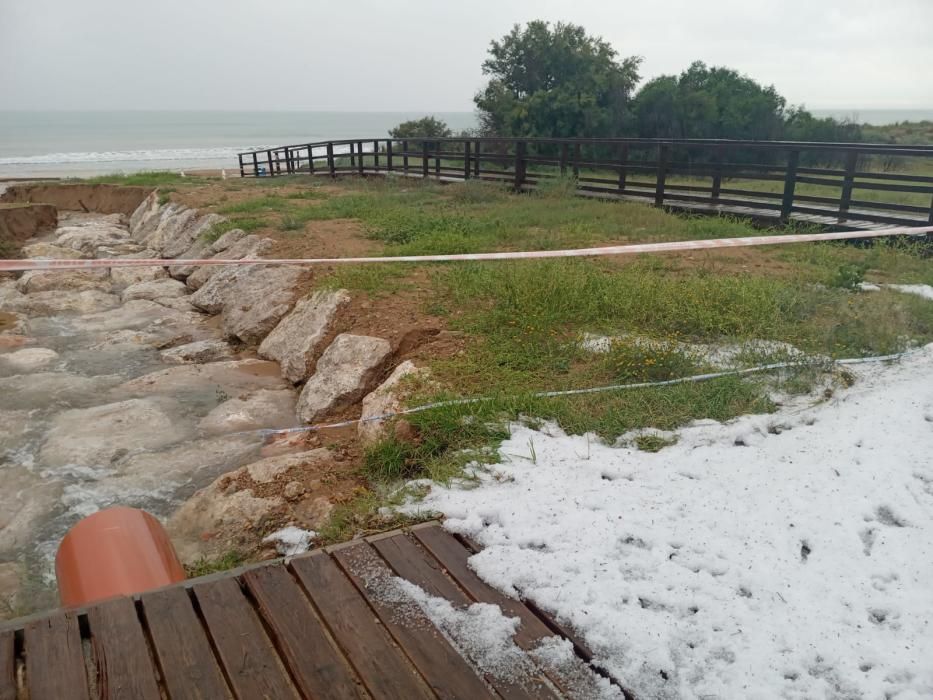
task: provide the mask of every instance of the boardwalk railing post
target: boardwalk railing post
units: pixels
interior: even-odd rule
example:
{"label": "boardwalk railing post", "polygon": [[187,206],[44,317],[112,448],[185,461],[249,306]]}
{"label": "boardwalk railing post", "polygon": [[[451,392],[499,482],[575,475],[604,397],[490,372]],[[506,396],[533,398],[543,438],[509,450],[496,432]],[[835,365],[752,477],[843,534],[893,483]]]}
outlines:
{"label": "boardwalk railing post", "polygon": [[259,169],[257,152],[255,150],[252,154],[253,168],[253,176],[258,178],[259,174]]}
{"label": "boardwalk railing post", "polygon": [[656,207],[662,207],[665,194],[666,179],[670,149],[669,145],[665,144],[659,144],[658,149],[657,162],[656,185],[654,203]]}
{"label": "boardwalk railing post", "polygon": [[244,176],[244,171],[243,154],[241,153],[239,154],[238,155],[238,162],[239,166],[240,176],[242,179]]}
{"label": "boardwalk railing post", "polygon": [[379,144],[377,140],[373,141],[374,164],[374,168],[377,172],[379,169]]}
{"label": "boardwalk railing post", "polygon": [[429,169],[429,145],[427,141],[422,141],[422,177],[426,179],[428,177]]}
{"label": "boardwalk railing post", "polygon": [[327,142],[326,149],[327,163],[330,174],[332,178],[336,178],[336,168],[334,154],[333,142]]}
{"label": "boardwalk railing post", "polygon": [[480,155],[481,151],[481,146],[479,140],[475,140],[473,146],[474,144],[474,177],[478,179],[481,177]]}
{"label": "boardwalk railing post", "polygon": [[561,176],[566,175],[568,158],[568,144],[565,142],[561,144],[560,151],[560,172]]}
{"label": "boardwalk railing post", "polygon": [[852,150],[846,153],[843,182],[840,201],[838,221],[840,223],[844,222],[850,206],[855,173],[858,157],[858,151]]}
{"label": "boardwalk railing post", "polygon": [[272,150],[267,150],[267,154],[268,172],[269,176],[275,176],[275,170],[273,162]]}
{"label": "boardwalk railing post", "polygon": [[527,145],[525,141],[518,140],[515,145],[514,180],[513,186],[517,190],[521,190],[525,180],[526,172],[526,151]]}
{"label": "boardwalk railing post", "polygon": [[627,175],[627,164],[629,152],[628,144],[622,143],[620,149],[620,159],[618,181],[618,191],[621,193],[625,192]]}
{"label": "boardwalk railing post", "polygon": [[387,169],[390,173],[393,169],[393,143],[391,139],[388,139],[386,146],[386,155]]}
{"label": "boardwalk railing post", "polygon": [[315,168],[313,146],[309,144],[307,147],[308,152],[309,164],[309,174],[314,174]]}
{"label": "boardwalk railing post", "polygon": [[471,147],[471,143],[468,139],[464,143],[464,167],[463,174],[464,180],[469,180],[471,172],[471,162],[470,157]]}
{"label": "boardwalk railing post", "polygon": [[363,151],[363,141],[357,142],[358,160],[358,174],[363,177],[364,174]]}
{"label": "boardwalk railing post", "polygon": [[435,177],[440,178],[441,173],[440,162],[441,164],[440,154],[441,150],[442,142],[434,142],[435,150],[435,156],[434,161]]}
{"label": "boardwalk railing post", "polygon": [[574,178],[578,178],[580,169],[579,166],[581,159],[581,145],[578,141],[574,143],[573,162],[573,166],[572,170]]}
{"label": "boardwalk railing post", "polygon": [[409,172],[409,159],[408,155],[409,149],[409,144],[407,140],[402,140],[403,156],[403,171],[406,176]]}
{"label": "boardwalk railing post", "polygon": [[789,222],[793,207],[799,156],[799,150],[792,150],[788,154],[780,218],[780,221],[785,224]]}
{"label": "boardwalk railing post", "polygon": [[713,175],[711,191],[711,199],[713,204],[718,204],[721,195],[722,171],[724,156],[722,147],[716,146],[714,149],[713,166],[714,170]]}
{"label": "boardwalk railing post", "polygon": [[291,155],[291,151],[288,147],[284,147],[284,151],[286,168],[286,174],[291,174],[293,171]]}

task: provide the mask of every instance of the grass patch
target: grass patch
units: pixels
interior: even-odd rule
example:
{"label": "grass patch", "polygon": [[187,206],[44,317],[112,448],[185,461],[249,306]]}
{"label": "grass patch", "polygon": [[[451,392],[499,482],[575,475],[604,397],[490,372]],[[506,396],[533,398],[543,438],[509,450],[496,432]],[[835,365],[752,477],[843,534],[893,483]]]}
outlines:
{"label": "grass patch", "polygon": [[81,182],[89,184],[107,184],[161,187],[171,185],[192,185],[206,182],[203,178],[188,176],[182,177],[178,172],[162,171],[145,171],[131,174],[121,174],[117,173],[82,179]]}
{"label": "grass patch", "polygon": [[216,558],[210,559],[202,557],[190,565],[185,565],[185,569],[188,579],[233,569],[243,564],[248,560],[240,553],[236,551],[230,551]]}
{"label": "grass patch", "polygon": [[343,542],[351,539],[405,526],[409,526],[430,518],[425,517],[413,517],[394,511],[390,512],[384,509],[400,505],[409,493],[406,489],[380,493],[369,489],[362,489],[355,497],[346,502],[335,505],[327,521],[317,529],[318,543],[322,546]]}

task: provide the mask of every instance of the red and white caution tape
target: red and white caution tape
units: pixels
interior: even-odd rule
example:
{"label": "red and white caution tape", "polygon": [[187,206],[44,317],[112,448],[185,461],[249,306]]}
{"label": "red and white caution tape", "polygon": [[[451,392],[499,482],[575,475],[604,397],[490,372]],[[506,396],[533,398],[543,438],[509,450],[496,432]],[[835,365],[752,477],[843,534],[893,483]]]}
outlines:
{"label": "red and white caution tape", "polygon": [[933,226],[918,227],[894,227],[869,231],[848,231],[812,234],[796,234],[656,243],[645,243],[578,249],[438,255],[284,259],[165,259],[117,258],[95,259],[40,259],[0,260],[0,271],[53,270],[70,270],[92,268],[110,268],[185,265],[288,265],[301,266],[343,264],[451,262],[456,261],[483,261],[589,257],[748,247],[810,242],[819,242],[897,236],[917,236],[933,232]]}

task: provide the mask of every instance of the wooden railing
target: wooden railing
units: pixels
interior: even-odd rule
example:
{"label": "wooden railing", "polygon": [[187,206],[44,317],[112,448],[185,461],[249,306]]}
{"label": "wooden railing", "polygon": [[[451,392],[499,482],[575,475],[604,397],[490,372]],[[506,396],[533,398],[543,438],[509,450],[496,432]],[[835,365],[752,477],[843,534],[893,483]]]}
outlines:
{"label": "wooden railing", "polygon": [[788,221],[792,218],[825,224],[920,225],[933,223],[933,147],[848,143],[772,142],[727,140],[439,138],[380,138],[317,142],[245,152],[238,155],[241,177],[305,174],[326,176],[388,174],[447,180],[489,180],[509,183],[517,190],[533,189],[564,175],[574,175],[581,195],[641,199],[658,206],[701,212],[722,212]]}

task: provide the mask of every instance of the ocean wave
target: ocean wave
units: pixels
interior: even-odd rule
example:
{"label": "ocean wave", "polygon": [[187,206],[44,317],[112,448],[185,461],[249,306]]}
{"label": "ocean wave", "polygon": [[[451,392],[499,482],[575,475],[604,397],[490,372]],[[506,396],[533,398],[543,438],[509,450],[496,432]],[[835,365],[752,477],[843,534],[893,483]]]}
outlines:
{"label": "ocean wave", "polygon": [[26,156],[0,157],[0,165],[26,165],[84,163],[106,163],[160,161],[195,161],[235,159],[238,153],[260,147],[247,147],[187,148],[140,150],[54,153]]}

